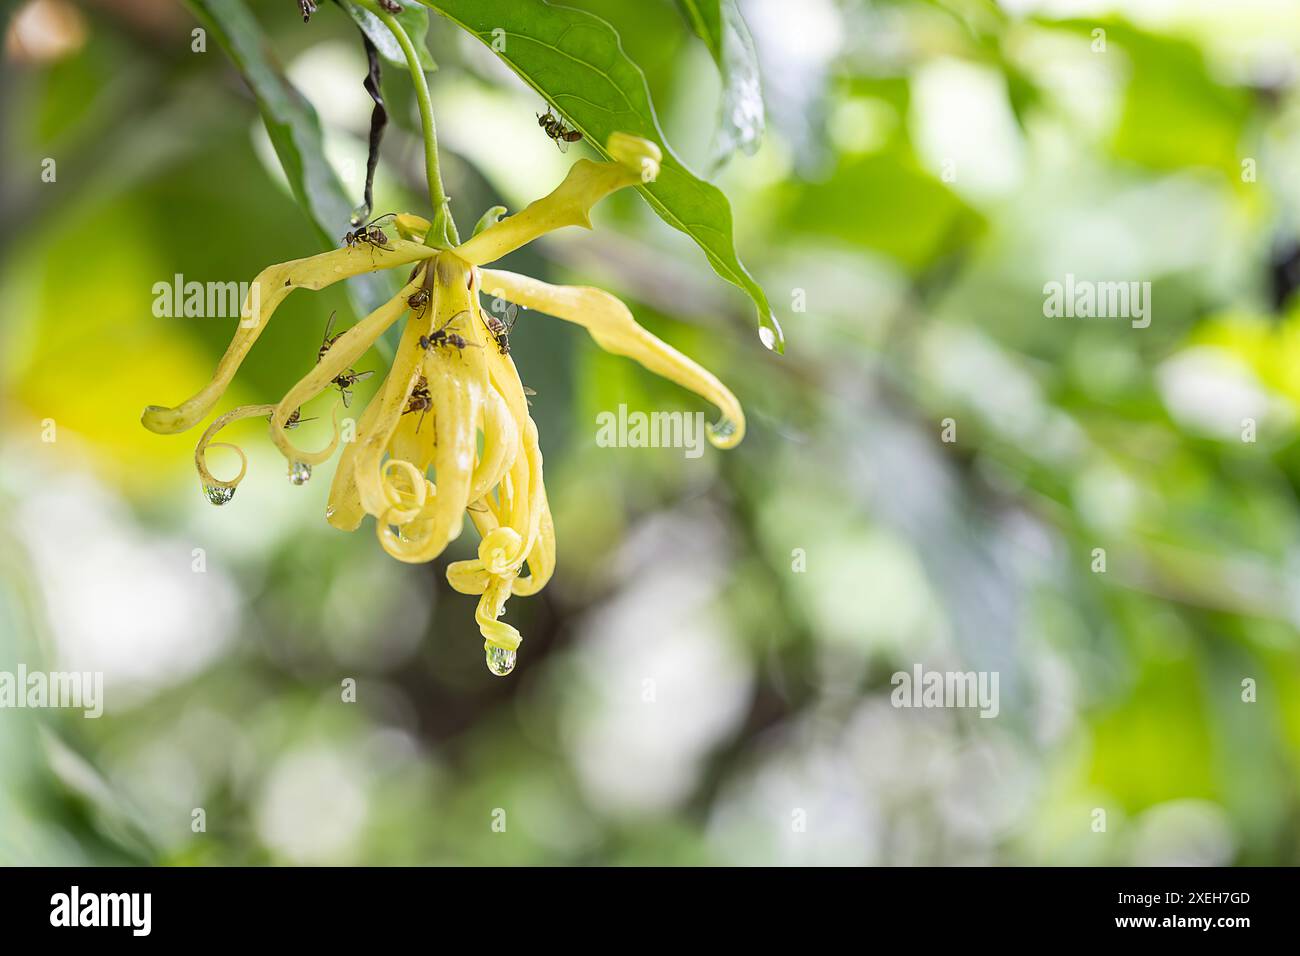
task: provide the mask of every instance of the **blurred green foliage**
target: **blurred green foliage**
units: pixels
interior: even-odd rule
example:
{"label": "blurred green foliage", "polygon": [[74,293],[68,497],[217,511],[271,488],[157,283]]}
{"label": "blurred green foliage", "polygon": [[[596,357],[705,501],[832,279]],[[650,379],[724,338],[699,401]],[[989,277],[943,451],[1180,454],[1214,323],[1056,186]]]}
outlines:
{"label": "blurred green foliage", "polygon": [[[787,355],[770,355],[753,335],[751,306],[635,196],[617,196],[598,209],[595,234],[561,234],[510,257],[507,269],[615,291],[650,329],[716,372],[745,404],[751,433],[734,453],[596,448],[595,414],[613,408],[704,410],[691,396],[594,347],[579,328],[524,312],[511,343],[539,425],[559,543],[559,571],[547,591],[508,609],[525,636],[516,673],[503,681],[485,672],[471,600],[447,588],[444,565],[473,552],[472,530],[429,567],[397,565],[362,531],[339,535],[321,521],[331,465],[304,488],[290,487],[258,426],[234,431],[253,468],[234,503],[218,511],[203,500],[191,469],[194,434],[161,439],[138,426],[144,404],[177,401],[208,378],[233,321],[153,316],[154,282],[249,280],[266,264],[319,251],[319,236],[283,181],[250,93],[214,42],[195,54],[184,6],[45,1],[81,28],[57,56],[8,45],[3,70],[3,191],[0,667],[103,669],[109,702],[99,721],[60,711],[0,711],[0,861],[62,863],[1300,863],[1299,319],[1283,268],[1300,238],[1300,98],[1294,89],[1300,29],[1257,8],[1054,20],[981,2],[742,2],[764,72],[768,134],[756,156],[735,155],[715,179],[735,211],[737,245],[787,331]],[[478,44],[435,17],[430,34],[447,187],[463,234],[496,202],[512,208],[550,188],[584,143],[562,158],[536,127],[537,100]],[[358,200],[369,110],[356,26],[328,5],[306,26],[289,1],[256,5],[272,54],[321,116],[326,160]],[[668,137],[695,170],[709,169],[721,82],[711,55],[670,1],[567,0],[610,21],[643,71]],[[310,367],[329,312],[351,314],[344,292],[291,295],[246,362],[224,404],[273,400]],[[378,206],[426,213],[417,122],[406,76],[390,67],[383,78],[393,120],[376,185]],[[915,666],[1000,672],[1001,715],[890,707],[891,674]],[[1152,283],[1153,323],[1044,317],[1043,285],[1065,277]],[[320,420],[303,427],[305,445],[325,440]],[[43,158],[57,159],[57,181],[40,181]]]}

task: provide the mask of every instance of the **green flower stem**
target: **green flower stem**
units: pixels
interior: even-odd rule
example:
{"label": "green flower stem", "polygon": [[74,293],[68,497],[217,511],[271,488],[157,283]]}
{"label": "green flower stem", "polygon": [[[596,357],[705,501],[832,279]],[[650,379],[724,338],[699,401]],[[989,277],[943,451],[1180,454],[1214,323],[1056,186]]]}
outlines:
{"label": "green flower stem", "polygon": [[426,244],[440,248],[449,248],[459,244],[459,237],[449,209],[449,198],[445,192],[440,173],[436,129],[428,84],[416,50],[409,36],[397,19],[370,0],[361,0],[362,4],[373,12],[393,34],[403,52],[415,91],[422,126],[429,196],[433,211],[432,226],[426,237]]}

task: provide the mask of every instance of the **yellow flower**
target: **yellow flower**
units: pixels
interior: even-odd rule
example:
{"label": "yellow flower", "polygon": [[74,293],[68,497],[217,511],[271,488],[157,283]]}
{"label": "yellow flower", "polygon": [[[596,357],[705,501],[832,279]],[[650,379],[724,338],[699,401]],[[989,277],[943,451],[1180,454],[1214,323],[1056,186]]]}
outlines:
{"label": "yellow flower", "polygon": [[512,671],[521,634],[500,619],[510,596],[535,594],[548,582],[555,565],[555,534],[546,496],[538,435],[517,370],[479,303],[481,289],[519,305],[584,326],[602,349],[625,356],[713,402],[723,415],[708,435],[715,447],[731,448],[744,437],[744,416],[736,398],[716,377],[638,325],[623,302],[600,289],[549,285],[525,276],[482,268],[544,233],[572,224],[590,228],[589,209],[612,191],[656,177],[661,156],[655,144],[618,133],[608,143],[613,162],[578,161],[555,191],[450,250],[439,250],[423,244],[429,221],[406,213],[395,217],[397,235],[381,245],[362,243],[267,268],[254,280],[234,337],[209,384],[177,407],[148,406],[141,420],[152,431],[169,435],[192,427],[212,410],[280,302],[296,288],[318,290],[353,275],[417,264],[408,282],[396,296],[335,339],[313,368],[278,403],[237,407],[215,419],[201,437],[194,458],[205,493],[214,504],[226,503],[245,474],[247,461],[239,448],[240,472],[231,480],[217,480],[206,467],[206,452],[221,429],[239,418],[268,417],[272,439],[287,460],[290,479],[299,485],[339,447],[341,434],[336,403],[331,442],[316,452],[297,448],[289,437],[300,407],[335,384],[390,326],[408,315],[391,369],[346,441],[330,492],[326,516],[332,526],[351,531],[372,515],[379,543],[393,557],[406,562],[429,562],[460,534],[467,513],[481,536],[476,559],[451,563],[446,576],[457,592],[481,595],[476,614],[491,671],[501,676]]}

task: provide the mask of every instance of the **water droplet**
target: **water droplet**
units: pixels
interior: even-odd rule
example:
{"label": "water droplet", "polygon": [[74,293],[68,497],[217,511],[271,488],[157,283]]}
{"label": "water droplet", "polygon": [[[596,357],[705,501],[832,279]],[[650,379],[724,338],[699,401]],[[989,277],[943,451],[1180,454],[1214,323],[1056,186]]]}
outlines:
{"label": "water droplet", "polygon": [[356,206],[351,212],[350,217],[351,225],[355,227],[360,225],[368,219],[370,212],[370,207],[364,202]]}
{"label": "water droplet", "polygon": [[487,649],[486,656],[487,667],[496,676],[506,676],[513,671],[516,661],[516,652],[491,644]]}
{"label": "water droplet", "polygon": [[736,433],[737,429],[735,422],[726,418],[722,418],[717,423],[709,426],[712,437],[718,441],[724,441],[730,438]]}
{"label": "water droplet", "polygon": [[224,505],[230,501],[233,497],[235,492],[235,487],[231,486],[213,485],[205,485],[203,489],[206,496],[213,505],[219,506]]}
{"label": "water droplet", "polygon": [[333,517],[335,513],[335,509],[334,506],[330,505],[326,507],[325,516],[327,520]]}
{"label": "water droplet", "polygon": [[306,483],[311,477],[312,469],[310,464],[302,461],[296,461],[291,464],[289,471],[289,478],[292,483],[300,486]]}
{"label": "water droplet", "polygon": [[765,347],[770,350],[775,349],[777,342],[777,337],[774,330],[766,326],[759,327],[759,334],[760,340]]}

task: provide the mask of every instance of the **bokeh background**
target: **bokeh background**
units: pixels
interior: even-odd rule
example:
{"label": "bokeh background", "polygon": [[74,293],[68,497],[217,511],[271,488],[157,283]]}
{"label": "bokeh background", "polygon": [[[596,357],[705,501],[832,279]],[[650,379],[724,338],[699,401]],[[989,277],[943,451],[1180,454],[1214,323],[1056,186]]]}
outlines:
{"label": "bokeh background", "polygon": [[[411,567],[386,558],[368,532],[339,534],[322,520],[332,463],[297,488],[256,422],[232,429],[252,468],[231,505],[212,508],[192,472],[194,433],[160,438],[138,424],[143,405],[178,402],[207,380],[234,322],[153,316],[156,281],[249,281],[264,265],[321,250],[288,189],[250,95],[217,43],[191,53],[192,13],[166,0],[40,0],[6,5],[0,289],[0,668],[103,670],[108,712],[97,721],[66,711],[0,710],[0,863],[213,864],[1300,864],[1300,443],[1300,252],[1300,5],[1287,0],[1136,2],[743,0],[763,70],[769,130],[761,148],[715,173],[734,206],[739,250],[772,299],[789,339],[784,358],[761,348],[749,304],[632,193],[601,205],[594,234],[569,229],[514,255],[508,267],[555,281],[601,285],[624,297],[647,326],[721,375],[748,410],[750,434],[734,452],[597,448],[595,414],[609,409],[706,411],[692,396],[597,348],[574,326],[525,312],[512,343],[540,428],[560,551],[552,585],[507,611],[526,638],[512,677],[488,674],[470,599],[448,590],[445,563],[473,553],[473,529],[435,563]],[[435,17],[430,39],[444,172],[463,234],[489,205],[519,207],[550,189],[585,144],[562,156],[535,126],[541,102],[478,44]],[[370,106],[357,30],[330,4],[305,27],[291,0],[251,4],[283,69],[320,114],[330,161],[359,200]],[[567,0],[609,19],[646,75],[670,141],[696,170],[708,170],[720,85],[712,60],[670,0]],[[222,404],[274,401],[311,366],[328,311],[353,314],[342,290],[287,299]],[[1001,714],[892,708],[890,675],[915,667],[999,672]],[[385,70],[392,119],[376,186],[377,206],[421,211],[422,160],[407,77]],[[1065,277],[1153,283],[1153,323],[1044,317],[1042,285]],[[300,432],[309,447],[325,438],[321,420]],[[57,159],[57,182],[41,182],[42,158]],[[357,681],[357,702],[340,701],[343,679]]]}

